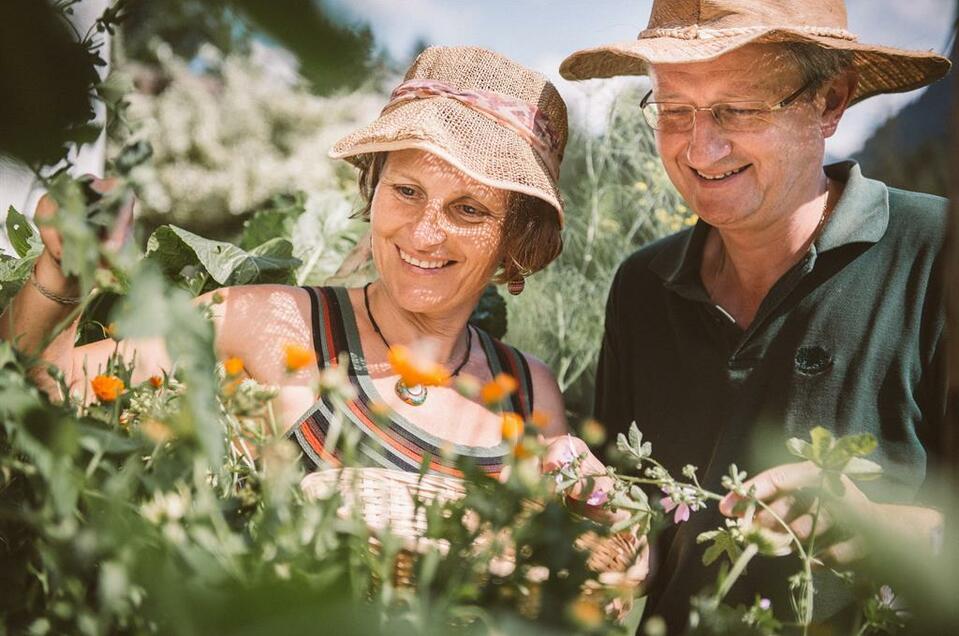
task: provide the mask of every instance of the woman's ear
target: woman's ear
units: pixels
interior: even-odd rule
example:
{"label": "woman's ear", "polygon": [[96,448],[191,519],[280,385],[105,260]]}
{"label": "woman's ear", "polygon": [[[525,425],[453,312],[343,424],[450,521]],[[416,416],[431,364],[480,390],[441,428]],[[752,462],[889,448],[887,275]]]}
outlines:
{"label": "woman's ear", "polygon": [[826,83],[821,115],[821,130],[823,138],[829,138],[834,134],[845,111],[848,107],[858,85],[858,74],[850,68],[833,78]]}

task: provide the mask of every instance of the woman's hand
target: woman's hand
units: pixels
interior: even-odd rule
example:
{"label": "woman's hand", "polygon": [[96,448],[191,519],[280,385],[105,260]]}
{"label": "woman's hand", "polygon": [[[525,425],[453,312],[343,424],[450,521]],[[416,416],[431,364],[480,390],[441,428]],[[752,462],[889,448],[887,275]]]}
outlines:
{"label": "woman's hand", "polygon": [[580,438],[568,434],[546,440],[546,450],[542,458],[541,468],[544,473],[550,473],[568,466],[574,466],[575,461],[582,456],[579,465],[575,468],[580,479],[565,492],[571,503],[585,516],[604,523],[614,523],[629,515],[624,511],[612,512],[603,507],[613,488],[613,480],[606,475],[606,466],[592,454],[587,444]]}

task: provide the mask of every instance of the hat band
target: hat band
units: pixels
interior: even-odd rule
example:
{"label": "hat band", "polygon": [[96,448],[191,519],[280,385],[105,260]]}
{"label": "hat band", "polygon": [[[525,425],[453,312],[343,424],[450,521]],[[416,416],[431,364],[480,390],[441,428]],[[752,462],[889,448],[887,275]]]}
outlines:
{"label": "hat band", "polygon": [[832,27],[802,26],[757,26],[724,28],[716,29],[699,26],[695,24],[683,27],[663,28],[653,28],[644,30],[638,35],[638,39],[663,38],[671,38],[689,40],[699,39],[704,40],[753,34],[765,32],[772,30],[781,29],[817,36],[854,41],[858,39],[856,35],[844,29]]}
{"label": "hat band", "polygon": [[546,116],[536,107],[522,100],[500,93],[475,89],[458,89],[446,83],[433,80],[410,80],[399,85],[392,93],[389,102],[383,110],[383,114],[398,103],[411,100],[439,97],[454,99],[490,118],[500,125],[511,130],[527,141],[544,163],[553,179],[558,179],[560,160],[559,141]]}

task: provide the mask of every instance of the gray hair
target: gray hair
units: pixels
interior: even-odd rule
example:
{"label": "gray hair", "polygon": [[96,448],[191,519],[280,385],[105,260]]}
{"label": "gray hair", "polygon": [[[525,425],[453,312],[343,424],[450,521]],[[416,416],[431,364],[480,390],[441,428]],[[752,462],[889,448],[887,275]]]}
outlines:
{"label": "gray hair", "polygon": [[804,42],[784,42],[778,46],[786,57],[800,72],[803,84],[810,83],[810,92],[813,92],[830,80],[851,68],[853,63],[853,55],[852,51],[827,48],[815,44]]}

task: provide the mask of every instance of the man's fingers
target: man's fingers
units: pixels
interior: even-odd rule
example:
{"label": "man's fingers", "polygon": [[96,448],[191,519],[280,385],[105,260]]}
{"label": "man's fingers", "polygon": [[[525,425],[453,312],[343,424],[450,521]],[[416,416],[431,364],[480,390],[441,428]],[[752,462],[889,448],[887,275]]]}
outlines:
{"label": "man's fingers", "polygon": [[[785,464],[766,470],[744,483],[747,490],[754,488],[754,495],[758,500],[769,501],[781,495],[789,494],[802,489],[818,485],[820,476],[820,470],[814,463],[808,462]],[[724,515],[732,516],[734,507],[743,498],[733,493],[729,493],[720,503],[719,509]]]}
{"label": "man's fingers", "polygon": [[818,554],[818,558],[826,565],[837,567],[842,566],[847,566],[862,560],[867,554],[865,543],[859,538],[852,538],[833,545]]}
{"label": "man's fingers", "polygon": [[768,503],[770,510],[762,508],[757,509],[754,519],[755,522],[762,526],[770,528],[779,528],[780,524],[776,517],[777,516],[788,523],[806,512],[805,499],[792,494],[777,498],[773,501]]}
{"label": "man's fingers", "polygon": [[814,516],[810,513],[803,514],[790,523],[790,527],[800,541],[807,541],[813,534],[814,529],[817,539],[833,528],[835,524],[832,517],[825,508],[820,510],[819,515],[814,524]]}

